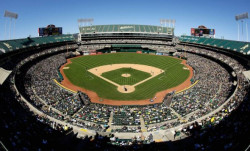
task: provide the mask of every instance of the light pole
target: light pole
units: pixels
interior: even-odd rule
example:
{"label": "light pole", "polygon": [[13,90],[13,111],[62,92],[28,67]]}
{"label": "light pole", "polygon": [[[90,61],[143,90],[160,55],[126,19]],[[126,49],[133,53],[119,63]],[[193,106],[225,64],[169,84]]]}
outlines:
{"label": "light pole", "polygon": [[77,20],[79,29],[81,34],[82,30],[81,32],[82,27],[81,29],[82,25],[87,26],[89,26],[93,24],[94,19],[92,18],[82,18]]}
{"label": "light pole", "polygon": [[[243,22],[242,23],[242,42],[243,40],[243,24],[244,20],[248,19],[248,12],[238,15],[235,16],[235,19],[238,23],[238,42],[240,40],[240,36],[239,31],[240,33],[239,29],[240,31],[239,27],[240,29],[239,24],[238,20],[239,21]],[[246,23],[246,40],[248,43],[248,31],[247,20]]]}
{"label": "light pole", "polygon": [[[15,19],[14,24],[14,28],[13,37],[15,37],[15,27],[16,19],[18,18],[18,14],[16,13],[11,12],[7,11],[5,11],[4,16],[4,17],[8,18],[6,17],[10,18],[9,34],[9,39],[11,39],[11,29],[12,19]],[[7,39],[6,32],[7,28],[6,30],[7,26],[6,28],[7,24],[7,20],[4,21],[6,21],[5,26],[5,39]]]}

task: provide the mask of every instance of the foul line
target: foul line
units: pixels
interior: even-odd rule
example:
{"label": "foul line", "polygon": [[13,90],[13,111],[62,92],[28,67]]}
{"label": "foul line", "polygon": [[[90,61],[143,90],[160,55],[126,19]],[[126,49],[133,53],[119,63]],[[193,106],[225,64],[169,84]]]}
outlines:
{"label": "foul line", "polygon": [[[151,66],[138,64],[113,64],[112,66],[108,65],[99,66],[94,68],[89,69],[88,72],[89,72],[102,79],[110,83],[111,84],[115,85],[116,87],[120,87],[123,85],[117,84],[117,83],[110,80],[102,76],[101,77],[102,73],[104,73],[110,71],[127,67],[133,68],[133,69],[145,72],[151,74],[151,76],[146,79],[143,80],[133,85],[130,85],[135,88],[137,86],[153,78],[154,78],[159,75],[162,74],[161,69]],[[103,69],[101,73],[97,72],[97,68],[99,70],[104,68],[108,66],[109,67],[111,68],[108,68],[108,70],[104,72]],[[144,68],[140,69],[142,68],[138,68],[142,66],[150,67],[148,68],[150,69],[146,70]],[[153,70],[155,74],[152,75],[148,70]],[[115,69],[112,69],[113,68]],[[145,70],[142,70],[143,69]]]}
{"label": "foul line", "polygon": [[176,94],[178,94],[191,88],[196,85],[199,81],[198,79],[195,83],[188,87],[182,90],[175,93]]}
{"label": "foul line", "polygon": [[88,74],[89,75],[84,75],[88,78],[90,78],[87,80],[93,80],[95,78],[93,77],[92,76]]}
{"label": "foul line", "polygon": [[162,76],[157,79],[159,80],[163,80],[161,79],[166,77],[165,76]]}
{"label": "foul line", "polygon": [[62,88],[63,88],[73,93],[77,93],[77,92],[70,89],[62,85],[55,79],[52,80],[56,83],[56,84]]}

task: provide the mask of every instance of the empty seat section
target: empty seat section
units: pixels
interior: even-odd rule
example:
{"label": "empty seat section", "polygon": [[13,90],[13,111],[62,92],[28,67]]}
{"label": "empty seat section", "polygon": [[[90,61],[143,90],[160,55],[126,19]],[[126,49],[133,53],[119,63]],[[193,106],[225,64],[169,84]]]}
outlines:
{"label": "empty seat section", "polygon": [[140,25],[140,30],[141,32],[145,32],[145,27],[142,25]]}
{"label": "empty seat section", "polygon": [[103,32],[107,32],[108,28],[107,24],[106,26],[105,24],[103,31]]}
{"label": "empty seat section", "polygon": [[113,25],[109,25],[108,30],[108,32],[113,32],[113,28],[114,26]]}
{"label": "empty seat section", "polygon": [[149,26],[145,25],[144,27],[145,27],[146,32],[150,32]]}
{"label": "empty seat section", "polygon": [[140,32],[140,30],[139,25],[135,25],[135,32]]}

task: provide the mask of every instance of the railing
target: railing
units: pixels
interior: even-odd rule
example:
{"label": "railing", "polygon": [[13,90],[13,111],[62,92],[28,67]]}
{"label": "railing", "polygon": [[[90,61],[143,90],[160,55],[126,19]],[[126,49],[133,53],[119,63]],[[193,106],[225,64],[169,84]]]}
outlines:
{"label": "railing", "polygon": [[8,150],[2,142],[1,140],[0,143],[0,150],[3,150],[8,151]]}

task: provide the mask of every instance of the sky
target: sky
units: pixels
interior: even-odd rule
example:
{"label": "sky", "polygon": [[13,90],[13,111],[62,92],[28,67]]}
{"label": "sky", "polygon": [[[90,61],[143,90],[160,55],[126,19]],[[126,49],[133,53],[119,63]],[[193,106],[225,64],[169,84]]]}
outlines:
{"label": "sky", "polygon": [[[208,28],[215,29],[216,35],[215,33],[216,38],[221,38],[233,40],[237,40],[237,31],[238,27],[234,16],[246,12],[250,13],[250,0],[209,0],[205,1],[197,0],[121,0],[44,0],[1,0],[0,11],[0,40],[9,39],[9,35],[10,19],[4,17],[4,11],[6,10],[17,13],[19,15],[15,25],[15,33],[14,30],[14,21],[12,19],[11,38],[25,38],[29,36],[34,37],[38,37],[38,27],[45,27],[49,24],[53,24],[59,27],[63,27],[63,34],[79,33],[77,19],[84,18],[94,18],[94,25],[119,24],[130,24],[153,25],[160,26],[160,19],[176,19],[175,33],[176,37],[185,34],[190,35],[190,28],[196,28],[200,25],[204,25]],[[241,36],[241,40],[246,41],[246,34]],[[246,29],[246,25],[244,22],[244,33]],[[249,19],[245,21],[249,24]]]}

